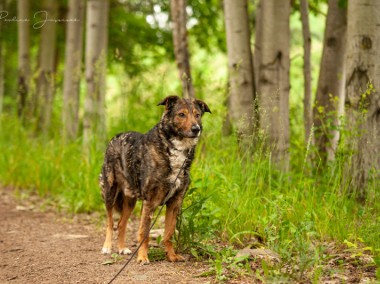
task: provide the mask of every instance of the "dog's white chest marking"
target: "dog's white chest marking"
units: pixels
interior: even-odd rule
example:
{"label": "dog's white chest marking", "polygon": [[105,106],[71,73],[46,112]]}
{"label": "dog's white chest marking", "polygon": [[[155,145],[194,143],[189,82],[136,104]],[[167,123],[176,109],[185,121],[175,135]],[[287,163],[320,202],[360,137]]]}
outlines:
{"label": "dog's white chest marking", "polygon": [[199,139],[195,138],[191,139],[186,139],[180,140],[174,139],[170,141],[172,142],[174,147],[170,151],[170,156],[169,158],[171,170],[172,171],[169,177],[169,180],[172,185],[168,194],[167,199],[170,199],[179,188],[181,185],[181,181],[180,176],[183,175],[183,172],[179,172],[183,170],[184,164],[188,154],[189,149],[195,145]]}

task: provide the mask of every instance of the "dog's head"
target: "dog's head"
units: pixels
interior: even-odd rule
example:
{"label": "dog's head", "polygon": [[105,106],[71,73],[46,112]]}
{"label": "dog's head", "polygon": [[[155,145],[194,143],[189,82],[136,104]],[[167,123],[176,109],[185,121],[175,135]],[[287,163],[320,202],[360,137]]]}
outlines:
{"label": "dog's head", "polygon": [[196,138],[200,136],[202,129],[201,116],[206,112],[212,113],[206,103],[200,100],[194,99],[182,99],[177,96],[169,96],[162,100],[158,105],[165,105],[165,113],[163,114],[162,121],[164,122],[165,126],[172,134],[181,138]]}

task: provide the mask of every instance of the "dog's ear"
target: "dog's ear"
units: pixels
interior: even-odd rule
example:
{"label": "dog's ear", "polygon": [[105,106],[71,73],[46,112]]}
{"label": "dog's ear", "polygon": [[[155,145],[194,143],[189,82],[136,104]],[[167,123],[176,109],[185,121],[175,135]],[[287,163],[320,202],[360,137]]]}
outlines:
{"label": "dog's ear", "polygon": [[201,100],[197,100],[199,99],[195,100],[195,104],[198,105],[201,110],[202,114],[206,112],[211,113],[211,111],[206,103]]}
{"label": "dog's ear", "polygon": [[169,96],[167,97],[160,102],[159,102],[157,106],[164,105],[165,105],[166,110],[170,109],[180,98],[177,96]]}

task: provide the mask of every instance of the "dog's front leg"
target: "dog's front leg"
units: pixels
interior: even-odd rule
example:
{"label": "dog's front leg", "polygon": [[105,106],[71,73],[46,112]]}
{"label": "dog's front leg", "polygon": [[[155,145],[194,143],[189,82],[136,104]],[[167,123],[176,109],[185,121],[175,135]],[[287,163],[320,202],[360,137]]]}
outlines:
{"label": "dog's front leg", "polygon": [[165,230],[163,242],[164,244],[168,260],[172,262],[182,261],[186,260],[180,255],[175,253],[171,239],[173,235],[175,230],[177,217],[181,207],[182,202],[182,198],[177,198],[167,204],[165,220]]}
{"label": "dog's front leg", "polygon": [[143,240],[143,242],[138,252],[137,262],[142,264],[146,264],[149,263],[148,254],[149,234],[149,230],[151,222],[156,206],[152,203],[148,201],[143,201],[143,208],[138,233],[138,241],[140,244]]}

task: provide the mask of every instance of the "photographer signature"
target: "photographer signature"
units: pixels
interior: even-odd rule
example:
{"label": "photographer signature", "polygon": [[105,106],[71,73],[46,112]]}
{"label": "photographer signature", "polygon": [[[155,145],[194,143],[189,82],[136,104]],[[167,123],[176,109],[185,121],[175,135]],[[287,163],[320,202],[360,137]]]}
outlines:
{"label": "photographer signature", "polygon": [[[77,19],[64,19],[48,18],[48,12],[46,11],[39,11],[35,13],[34,12],[33,18],[37,20],[33,25],[34,30],[35,29],[39,29],[43,27],[46,23],[51,22],[57,23],[60,22],[79,22],[79,20]],[[0,11],[0,21],[2,20],[6,22],[30,22],[30,19],[26,18],[24,19],[20,19],[15,16],[11,18],[8,17],[9,15],[8,11]]]}

